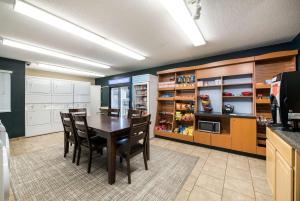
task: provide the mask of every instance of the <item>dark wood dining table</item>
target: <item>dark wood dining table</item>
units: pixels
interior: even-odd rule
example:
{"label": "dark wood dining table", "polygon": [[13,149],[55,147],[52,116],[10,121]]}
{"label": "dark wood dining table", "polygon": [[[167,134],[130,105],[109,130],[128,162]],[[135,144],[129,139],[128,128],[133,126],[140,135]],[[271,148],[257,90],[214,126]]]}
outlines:
{"label": "dark wood dining table", "polygon": [[[129,118],[125,117],[113,117],[105,115],[97,114],[98,115],[91,116],[87,116],[87,122],[89,127],[98,135],[106,139],[107,139],[107,152],[108,162],[107,160],[108,166],[108,183],[112,185],[113,184],[115,183],[116,177],[116,141],[118,137],[121,137],[127,135],[130,128],[130,125],[131,121]],[[149,137],[147,137],[147,155],[148,159],[150,158],[149,147]]]}

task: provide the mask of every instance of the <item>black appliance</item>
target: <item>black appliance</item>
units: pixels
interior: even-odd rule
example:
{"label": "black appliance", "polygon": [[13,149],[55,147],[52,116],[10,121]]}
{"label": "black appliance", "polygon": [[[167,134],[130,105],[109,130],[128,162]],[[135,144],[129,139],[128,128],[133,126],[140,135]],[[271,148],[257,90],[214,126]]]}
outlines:
{"label": "black appliance", "polygon": [[[272,79],[271,90],[271,109],[273,121],[274,125],[275,124],[281,123],[284,128],[288,128],[292,127],[294,130],[298,130],[298,126],[300,118],[300,78],[300,72],[296,71],[297,72],[286,72],[279,74]],[[291,124],[288,123],[291,122]]]}
{"label": "black appliance", "polygon": [[220,122],[206,121],[199,120],[198,123],[198,130],[200,131],[214,133],[220,133],[221,131],[221,129]]}

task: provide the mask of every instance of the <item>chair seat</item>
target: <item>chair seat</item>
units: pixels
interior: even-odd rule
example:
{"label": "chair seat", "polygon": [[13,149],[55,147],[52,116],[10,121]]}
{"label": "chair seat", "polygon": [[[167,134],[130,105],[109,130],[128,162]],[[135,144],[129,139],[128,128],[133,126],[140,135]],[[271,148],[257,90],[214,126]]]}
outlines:
{"label": "chair seat", "polygon": [[143,144],[139,143],[134,145],[131,145],[130,153],[128,153],[129,148],[129,144],[127,143],[122,145],[118,148],[118,152],[123,156],[125,156],[129,154],[130,155],[134,155],[138,153],[141,153],[142,152],[144,148]]}
{"label": "chair seat", "polygon": [[[94,136],[90,138],[90,143],[91,141],[92,146],[97,147],[102,147],[106,146],[107,142],[106,139],[103,138],[99,136]],[[81,141],[81,145],[86,146],[84,147],[89,147],[88,145],[88,141],[85,139]]]}
{"label": "chair seat", "polygon": [[118,139],[117,140],[117,145],[120,145],[127,144],[129,141],[128,137],[122,137]]}

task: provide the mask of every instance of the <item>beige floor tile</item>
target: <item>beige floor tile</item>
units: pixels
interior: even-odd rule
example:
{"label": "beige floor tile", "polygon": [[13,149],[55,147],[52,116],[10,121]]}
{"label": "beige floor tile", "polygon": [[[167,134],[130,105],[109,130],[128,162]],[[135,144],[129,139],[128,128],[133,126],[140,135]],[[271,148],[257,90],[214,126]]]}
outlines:
{"label": "beige floor tile", "polygon": [[225,177],[225,171],[226,169],[219,168],[219,167],[208,164],[205,164],[202,170],[202,173],[215,177],[220,179],[224,179]]}
{"label": "beige floor tile", "polygon": [[222,159],[221,161],[219,158],[213,157],[209,157],[206,162],[206,164],[213,166],[215,166],[222,169],[226,169],[227,163],[227,161]]}
{"label": "beige floor tile", "polygon": [[202,173],[198,178],[196,185],[207,190],[209,190],[220,195],[222,195],[224,180],[222,179],[218,179],[216,178]]}
{"label": "beige floor tile", "polygon": [[258,192],[255,192],[256,200],[257,201],[275,201],[273,197],[273,196],[266,195]]}
{"label": "beige floor tile", "polygon": [[165,147],[168,143],[168,141],[163,139],[157,138],[152,138],[150,141],[151,144],[156,145],[161,147]]}
{"label": "beige floor tile", "polygon": [[205,163],[205,161],[200,159],[199,159],[197,163],[193,169],[191,173],[192,176],[197,177],[199,176]]}
{"label": "beige floor tile", "polygon": [[244,170],[237,168],[233,168],[235,167],[228,166],[226,170],[226,175],[227,175],[234,178],[244,180],[251,181],[251,177],[250,170]]}
{"label": "beige floor tile", "polygon": [[241,161],[248,161],[248,157],[246,156],[241,155],[237,154],[229,153],[228,158],[229,159],[235,159]]}
{"label": "beige floor tile", "polygon": [[226,176],[224,186],[224,188],[246,195],[253,198],[255,197],[253,187],[252,182],[248,181],[244,181],[239,179],[231,178],[233,177]]}
{"label": "beige floor tile", "polygon": [[252,178],[258,178],[258,179],[262,178],[266,178],[266,168],[262,167],[256,167],[254,168],[250,168]]}
{"label": "beige floor tile", "polygon": [[227,161],[228,157],[228,153],[226,152],[214,150],[212,150],[209,156],[210,157],[218,158],[218,159]]}
{"label": "beige floor tile", "polygon": [[198,178],[192,175],[190,175],[187,179],[183,186],[183,190],[184,189],[188,191],[191,191],[196,183],[197,179]]}
{"label": "beige floor tile", "polygon": [[266,179],[261,179],[263,178],[257,179],[259,178],[253,178],[253,182],[254,190],[255,192],[262,193],[267,195],[272,196],[272,192],[268,183]]}
{"label": "beige floor tile", "polygon": [[222,201],[255,201],[255,199],[251,197],[244,195],[228,189],[224,188],[222,199]]}
{"label": "beige floor tile", "polygon": [[250,171],[249,164],[248,160],[232,158],[233,157],[229,157],[228,159],[227,166],[232,167],[233,167],[244,170]]}
{"label": "beige floor tile", "polygon": [[204,189],[200,187],[195,186],[190,195],[188,201],[221,201],[221,196],[217,194],[210,191]]}
{"label": "beige floor tile", "polygon": [[190,193],[191,192],[184,189],[181,189],[181,190],[178,194],[175,200],[176,201],[187,201],[189,197]]}
{"label": "beige floor tile", "polygon": [[266,160],[259,159],[253,158],[249,158],[249,164],[251,169],[260,168],[261,168],[265,169],[266,167]]}

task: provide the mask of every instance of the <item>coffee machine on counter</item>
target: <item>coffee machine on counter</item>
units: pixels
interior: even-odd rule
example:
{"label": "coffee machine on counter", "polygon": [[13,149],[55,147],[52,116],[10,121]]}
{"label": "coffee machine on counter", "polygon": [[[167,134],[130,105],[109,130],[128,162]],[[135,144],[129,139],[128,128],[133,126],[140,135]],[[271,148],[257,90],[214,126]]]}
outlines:
{"label": "coffee machine on counter", "polygon": [[271,110],[272,114],[273,124],[280,124],[281,122],[283,128],[288,129],[293,128],[291,129],[295,131],[299,129],[300,113],[300,72],[296,71],[297,72],[285,72],[277,75],[272,79],[271,90]]}

